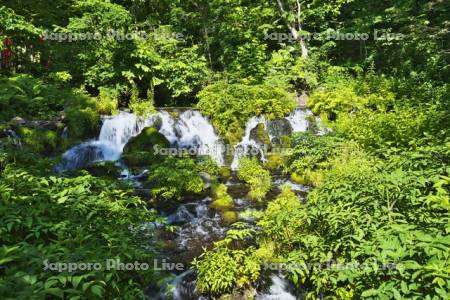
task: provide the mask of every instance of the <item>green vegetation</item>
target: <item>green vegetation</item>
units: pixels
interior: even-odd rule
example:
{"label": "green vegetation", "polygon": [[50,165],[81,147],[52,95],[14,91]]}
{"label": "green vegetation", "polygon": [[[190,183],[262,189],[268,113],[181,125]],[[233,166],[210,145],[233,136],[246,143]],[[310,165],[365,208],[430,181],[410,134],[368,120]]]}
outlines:
{"label": "green vegetation", "polygon": [[[144,294],[161,282],[163,276],[151,270],[79,270],[73,273],[43,270],[44,262],[104,262],[105,258],[119,258],[125,262],[153,262],[165,237],[154,229],[167,229],[155,210],[212,197],[211,209],[222,217],[222,223],[228,230],[223,240],[205,246],[205,252],[193,261],[198,275],[197,286],[207,299],[254,299],[262,279],[273,274],[265,265],[280,265],[284,276],[308,299],[450,299],[449,221],[450,195],[450,124],[449,1],[280,0],[272,1],[69,0],[35,1],[3,0],[0,9],[0,296],[7,299],[145,299],[153,296]],[[314,114],[308,117],[309,131],[275,138],[279,152],[269,153],[263,166],[257,158],[241,158],[237,174],[205,157],[170,157],[155,155],[153,146],[169,147],[168,141],[154,128],[148,128],[127,144],[120,162],[137,172],[147,168],[134,192],[126,182],[116,180],[122,167],[114,162],[98,162],[84,169],[56,175],[55,166],[70,146],[98,137],[102,115],[113,115],[124,109],[144,118],[155,112],[155,107],[179,106],[197,108],[210,119],[220,137],[232,147],[241,140],[248,119],[263,115],[270,121],[288,115],[298,104],[307,105]],[[271,180],[280,176],[310,187],[308,194],[296,193],[286,186],[278,193]],[[259,144],[269,145],[269,136],[261,123],[250,134]],[[315,135],[322,124],[328,128],[326,135]],[[248,188],[249,205],[241,211]]]}
{"label": "green vegetation", "polygon": [[220,81],[208,86],[200,92],[198,96],[200,100],[197,105],[203,114],[210,117],[214,125],[221,134],[232,144],[239,142],[244,132],[246,121],[253,116],[265,114],[269,119],[285,116],[295,108],[295,103],[293,99],[293,95],[286,91],[286,86],[279,83],[266,83],[259,85],[249,85],[237,83],[232,84],[225,81]]}
{"label": "green vegetation", "polygon": [[181,200],[183,195],[187,193],[201,193],[204,189],[204,182],[200,176],[199,171],[194,160],[189,158],[180,158],[168,157],[163,162],[151,167],[149,171],[150,175],[147,181],[147,184],[150,188],[153,196],[157,198],[157,200],[165,200],[172,199]]}
{"label": "green vegetation", "polygon": [[250,190],[247,196],[251,199],[258,200],[262,200],[267,193],[271,187],[271,178],[270,173],[261,166],[256,158],[247,158],[245,157],[240,159],[239,163],[238,174],[238,178],[246,182],[250,186]]}
{"label": "green vegetation", "polygon": [[[92,270],[88,271],[78,270],[72,272],[51,270],[44,270],[45,264],[79,262],[101,262],[104,266],[107,259],[119,259],[123,262],[149,262],[154,256],[151,251],[144,251],[141,239],[142,235],[151,233],[143,224],[156,220],[155,215],[146,210],[141,200],[133,196],[126,190],[120,190],[115,184],[86,175],[75,178],[37,177],[13,165],[3,165],[0,177],[1,206],[0,210],[1,258],[2,273],[0,277],[0,291],[4,298],[22,299],[55,297],[60,298],[72,297],[98,299],[121,297],[126,298],[142,298],[142,285],[153,276],[153,271]],[[130,225],[134,228],[131,232]]]}

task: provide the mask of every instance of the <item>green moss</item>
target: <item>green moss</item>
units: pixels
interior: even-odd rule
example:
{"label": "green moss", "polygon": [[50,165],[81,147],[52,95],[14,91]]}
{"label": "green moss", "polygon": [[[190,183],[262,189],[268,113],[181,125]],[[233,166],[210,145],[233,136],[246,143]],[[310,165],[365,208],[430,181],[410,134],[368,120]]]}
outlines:
{"label": "green moss", "polygon": [[227,224],[231,224],[236,222],[238,219],[238,214],[236,212],[232,211],[224,211],[221,216],[222,216],[222,220]]}
{"label": "green moss", "polygon": [[320,185],[323,181],[323,173],[319,171],[314,171],[307,169],[309,170],[305,170],[302,174],[296,173],[292,173],[291,176],[291,180],[298,184],[316,186]]}
{"label": "green moss", "polygon": [[253,129],[255,131],[255,135],[258,141],[263,144],[266,145],[270,145],[270,138],[265,128],[264,124],[260,123]]}
{"label": "green moss", "polygon": [[226,197],[215,199],[210,205],[211,208],[223,211],[224,210],[226,210],[234,208],[234,204],[233,200],[230,196],[226,196]]}
{"label": "green moss", "polygon": [[215,199],[210,205],[211,208],[223,211],[228,210],[234,208],[234,202],[232,198],[228,193],[227,190],[227,186],[223,184],[218,184],[220,185],[215,185],[212,187],[212,191],[213,199]]}
{"label": "green moss", "polygon": [[229,167],[224,166],[220,168],[220,176],[224,177],[225,178],[230,178],[232,175],[231,168]]}
{"label": "green moss", "polygon": [[169,141],[160,133],[154,128],[146,128],[137,136],[132,138],[127,144],[124,148],[123,155],[123,160],[130,166],[141,166],[150,165],[154,163],[162,160],[162,156],[155,152],[155,146],[161,149],[170,147]]}
{"label": "green moss", "polygon": [[292,173],[290,177],[292,181],[298,184],[305,184],[306,182],[306,181],[303,175],[301,175],[297,173]]}
{"label": "green moss", "polygon": [[157,129],[150,127],[143,129],[140,134],[135,137],[131,138],[124,148],[124,154],[133,154],[133,152],[144,152],[142,151],[154,152],[154,146],[158,146],[162,148],[166,148],[170,147],[170,143],[165,137],[165,136],[159,133]]}
{"label": "green moss", "polygon": [[267,161],[265,164],[266,169],[271,170],[278,170],[283,164],[283,159],[281,155],[281,154],[276,153],[268,156]]}

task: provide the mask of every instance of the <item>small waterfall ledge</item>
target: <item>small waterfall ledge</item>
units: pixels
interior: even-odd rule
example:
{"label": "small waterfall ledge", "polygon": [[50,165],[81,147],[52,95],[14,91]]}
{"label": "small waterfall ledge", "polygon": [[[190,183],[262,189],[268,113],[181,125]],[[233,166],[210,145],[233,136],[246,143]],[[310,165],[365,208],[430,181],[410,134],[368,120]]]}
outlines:
{"label": "small waterfall ledge", "polygon": [[[173,148],[194,150],[195,154],[209,155],[221,166],[225,165],[225,155],[227,151],[227,147],[208,119],[195,109],[189,109],[179,113],[177,111],[171,113],[165,110],[161,110],[147,118],[140,118],[133,114],[122,111],[114,116],[104,117],[100,133],[98,139],[85,142],[70,149],[63,154],[62,162],[55,167],[56,171],[61,172],[81,168],[99,161],[116,161],[120,159],[125,146],[132,137],[136,136],[146,127],[159,126],[159,132],[167,138]],[[308,109],[298,108],[287,117],[267,122],[265,116],[256,116],[247,121],[244,136],[241,141],[234,148],[234,154],[231,167],[234,171],[238,168],[240,157],[247,155],[251,152],[257,152],[260,159],[265,162],[265,152],[264,145],[260,144],[253,138],[251,132],[261,123],[272,141],[279,137],[280,133],[277,127],[285,127],[282,133],[305,132],[309,127],[308,117],[313,114]]]}

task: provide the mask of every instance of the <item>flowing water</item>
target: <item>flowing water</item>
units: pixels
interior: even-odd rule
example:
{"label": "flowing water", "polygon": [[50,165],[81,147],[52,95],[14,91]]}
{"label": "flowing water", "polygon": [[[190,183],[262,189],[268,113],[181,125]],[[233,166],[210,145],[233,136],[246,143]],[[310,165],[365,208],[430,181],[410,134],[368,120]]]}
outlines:
{"label": "flowing water", "polygon": [[[137,174],[132,174],[119,160],[126,144],[132,137],[136,136],[146,127],[152,126],[158,129],[176,149],[186,149],[198,154],[211,156],[220,165],[225,165],[225,145],[209,121],[196,110],[176,111],[171,113],[161,109],[158,113],[148,118],[141,118],[126,112],[121,112],[115,116],[104,118],[98,139],[89,141],[76,146],[66,152],[61,163],[56,167],[57,171],[63,171],[81,168],[98,161],[115,161],[118,165],[123,167],[122,178],[132,181],[137,190],[141,188],[140,182],[145,178],[148,171],[144,170]],[[171,209],[160,209],[160,214],[166,217],[168,223],[177,227],[175,231],[162,231],[160,238],[166,245],[162,257],[173,262],[181,262],[186,267],[183,271],[172,273],[172,278],[147,292],[152,299],[173,299],[177,300],[196,299],[210,299],[196,292],[196,275],[195,270],[190,269],[190,262],[203,251],[203,247],[212,245],[214,241],[223,238],[229,226],[223,221],[220,212],[210,208],[211,197],[202,197],[198,199],[177,204]],[[257,156],[261,161],[265,161],[267,148],[255,136],[254,129],[262,123],[272,144],[276,144],[282,135],[307,131],[309,127],[308,118],[312,113],[304,109],[298,109],[285,118],[268,121],[264,116],[252,117],[246,124],[245,133],[241,141],[234,148],[234,156],[230,167],[236,169],[242,156],[251,155]],[[259,289],[256,298],[261,300],[276,299],[287,300],[296,299],[290,285],[282,274],[269,274],[264,288]],[[235,211],[239,213],[250,210],[261,211],[265,205],[246,199],[248,190],[246,186],[233,177],[225,183],[235,203]],[[298,196],[300,201],[304,201],[308,189],[283,177],[273,177],[272,189],[268,198],[274,198],[283,185],[289,185]],[[239,220],[254,225],[254,218],[241,216]],[[167,290],[173,296],[166,298]]]}

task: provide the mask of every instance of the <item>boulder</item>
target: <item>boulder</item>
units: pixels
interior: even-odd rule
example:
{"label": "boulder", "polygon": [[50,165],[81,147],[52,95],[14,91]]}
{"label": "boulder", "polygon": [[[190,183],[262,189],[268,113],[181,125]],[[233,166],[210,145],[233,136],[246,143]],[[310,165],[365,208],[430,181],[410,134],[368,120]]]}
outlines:
{"label": "boulder", "polygon": [[256,142],[257,144],[262,145],[270,145],[270,138],[268,133],[266,132],[265,127],[263,123],[259,123],[257,126],[250,131],[250,139]]}
{"label": "boulder", "polygon": [[130,166],[142,166],[149,165],[155,162],[160,160],[161,156],[153,150],[155,145],[156,145],[161,149],[170,147],[170,143],[157,129],[152,127],[148,127],[143,130],[140,134],[135,137],[131,138],[124,148],[123,154],[123,158],[126,163]]}
{"label": "boulder", "polygon": [[126,154],[132,154],[135,152],[149,152],[154,153],[154,146],[157,145],[161,148],[166,148],[170,147],[170,143],[163,134],[159,133],[157,129],[152,127],[144,128],[141,133],[135,137],[131,138],[127,144],[125,145],[123,153]]}
{"label": "boulder", "polygon": [[289,135],[292,133],[293,129],[289,121],[283,118],[279,118],[268,122],[268,131],[270,135],[274,137],[279,139],[282,136]]}

